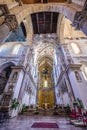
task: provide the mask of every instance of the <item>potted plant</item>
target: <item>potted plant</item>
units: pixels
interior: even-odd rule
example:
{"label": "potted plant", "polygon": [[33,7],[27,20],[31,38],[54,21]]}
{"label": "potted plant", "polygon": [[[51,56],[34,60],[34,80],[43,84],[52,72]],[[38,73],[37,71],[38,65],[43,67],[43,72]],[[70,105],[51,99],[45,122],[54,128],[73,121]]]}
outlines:
{"label": "potted plant", "polygon": [[79,108],[84,108],[83,105],[82,100],[78,98],[77,97],[78,107]]}
{"label": "potted plant", "polygon": [[16,98],[12,100],[12,103],[11,108],[16,110],[19,105],[19,102]]}
{"label": "potted plant", "polygon": [[69,105],[68,103],[65,109],[67,115],[69,115],[71,112],[71,110]]}
{"label": "potted plant", "polygon": [[26,112],[26,108],[27,109],[25,104],[23,104],[21,113],[24,114],[22,113]]}
{"label": "potted plant", "polygon": [[38,106],[37,104],[34,112],[34,114],[39,114],[39,111]]}
{"label": "potted plant", "polygon": [[74,103],[73,101],[73,106],[75,109],[78,105],[78,102],[76,101]]}

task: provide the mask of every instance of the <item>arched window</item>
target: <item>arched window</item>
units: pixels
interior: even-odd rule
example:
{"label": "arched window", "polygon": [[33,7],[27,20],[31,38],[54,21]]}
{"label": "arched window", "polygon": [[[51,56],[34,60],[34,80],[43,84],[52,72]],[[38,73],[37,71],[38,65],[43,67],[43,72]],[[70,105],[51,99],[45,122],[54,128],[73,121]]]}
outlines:
{"label": "arched window", "polygon": [[73,49],[74,54],[80,54],[81,52],[81,51],[77,44],[75,43],[71,43],[72,51]]}

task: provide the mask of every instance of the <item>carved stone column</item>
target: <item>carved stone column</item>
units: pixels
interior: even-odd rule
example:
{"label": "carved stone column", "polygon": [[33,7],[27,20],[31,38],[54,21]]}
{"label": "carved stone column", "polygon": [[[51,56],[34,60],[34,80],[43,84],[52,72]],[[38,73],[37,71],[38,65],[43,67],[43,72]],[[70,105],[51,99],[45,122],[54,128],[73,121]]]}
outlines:
{"label": "carved stone column", "polygon": [[85,0],[84,6],[84,10],[87,10],[87,0]]}
{"label": "carved stone column", "polygon": [[8,26],[4,23],[4,25],[3,23],[0,27],[0,43],[3,43],[8,35],[9,35],[10,30]]}
{"label": "carved stone column", "polygon": [[6,15],[5,16],[5,22],[11,31],[15,31],[18,27],[18,23],[15,15],[13,14],[8,14]]}
{"label": "carved stone column", "polygon": [[75,99],[80,98],[80,97],[78,88],[81,82],[82,85],[82,78],[81,69],[80,71],[81,64],[71,64],[67,66],[67,72],[71,86],[72,86],[73,93],[75,97]]}
{"label": "carved stone column", "polygon": [[0,27],[0,43],[4,42],[5,41],[7,36],[9,35],[11,31],[15,31],[18,27],[18,23],[15,15],[6,14],[5,16],[5,20],[4,25],[3,23]]}
{"label": "carved stone column", "polygon": [[9,14],[10,14],[10,12],[8,8],[7,4],[0,4],[0,10],[2,11],[2,15]]}
{"label": "carved stone column", "polygon": [[[62,77],[61,76],[63,72],[66,78],[66,82],[69,95],[71,101],[72,103],[75,99],[72,87],[69,77],[67,69],[67,66],[71,64],[71,63],[68,62],[68,65],[66,61],[69,59],[67,58],[71,59],[70,56],[71,58],[69,51],[67,47],[67,44],[60,46],[59,51],[61,63],[63,67],[63,69],[61,69],[60,77],[59,81]],[[67,52],[68,52],[68,53],[67,54]]]}
{"label": "carved stone column", "polygon": [[73,27],[74,26],[76,30],[82,30],[82,33],[83,31],[85,35],[87,35],[87,0],[86,1],[86,2],[85,2],[83,10],[81,11],[76,12],[73,23]]}

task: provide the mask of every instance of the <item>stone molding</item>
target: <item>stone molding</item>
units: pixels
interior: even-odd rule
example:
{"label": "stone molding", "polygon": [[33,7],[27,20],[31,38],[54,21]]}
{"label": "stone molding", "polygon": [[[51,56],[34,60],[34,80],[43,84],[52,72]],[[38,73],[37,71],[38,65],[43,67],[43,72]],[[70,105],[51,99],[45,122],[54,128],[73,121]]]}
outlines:
{"label": "stone molding", "polygon": [[84,10],[87,10],[87,0],[85,0],[84,6]]}
{"label": "stone molding", "polygon": [[80,11],[82,12],[76,12],[73,23],[73,27],[74,25],[76,30],[77,29],[80,30],[80,27],[82,23],[82,21],[86,19],[87,17],[87,11],[85,10]]}
{"label": "stone molding", "polygon": [[83,64],[69,64],[66,69],[66,71],[69,71],[70,69],[73,70],[80,70],[80,69],[82,65]]}
{"label": "stone molding", "polygon": [[14,0],[19,3],[19,6],[23,6],[21,5],[23,4],[21,0]]}
{"label": "stone molding", "polygon": [[82,11],[77,11],[74,18],[73,22],[73,26],[74,26],[76,30],[83,30],[81,31],[85,33],[86,36],[87,34],[87,0],[86,1],[85,3]]}
{"label": "stone molding", "polygon": [[15,15],[13,14],[9,14],[5,15],[5,23],[7,24],[11,31],[15,31],[18,27],[18,23]]}
{"label": "stone molding", "polygon": [[13,9],[9,11],[12,13],[13,13],[13,11],[16,16],[19,24],[23,21],[24,18],[33,13],[46,11],[57,12],[61,13],[62,14],[68,18],[72,21],[73,21],[75,13],[77,12],[75,11],[79,11],[83,9],[81,8],[79,8],[78,5],[75,5],[73,9],[72,5],[73,6],[71,2],[71,4],[65,3],[59,3],[61,4],[55,3],[57,4],[53,3],[54,4],[50,3],[46,3],[48,4],[35,4],[34,6],[30,5],[25,5],[25,3],[22,7],[21,5],[21,8],[17,8],[16,10]]}
{"label": "stone molding", "polygon": [[9,14],[10,14],[10,12],[8,8],[7,4],[0,4],[0,10],[2,11],[2,15]]}

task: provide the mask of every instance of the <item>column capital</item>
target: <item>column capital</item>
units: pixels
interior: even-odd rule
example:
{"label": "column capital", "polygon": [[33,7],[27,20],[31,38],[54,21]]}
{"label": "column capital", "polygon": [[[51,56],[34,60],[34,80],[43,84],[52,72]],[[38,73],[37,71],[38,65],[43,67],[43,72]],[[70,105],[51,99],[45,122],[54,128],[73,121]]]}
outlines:
{"label": "column capital", "polygon": [[23,70],[25,72],[26,71],[24,66],[13,66],[10,68],[17,70]]}
{"label": "column capital", "polygon": [[2,15],[9,14],[10,14],[10,12],[8,8],[7,4],[0,4],[0,10],[2,11]]}
{"label": "column capital", "polygon": [[80,69],[82,65],[83,64],[71,64],[67,65],[66,71],[70,70],[68,69],[75,70],[80,70]]}
{"label": "column capital", "polygon": [[11,31],[15,31],[18,27],[18,24],[16,16],[13,14],[6,14],[5,17],[5,23],[7,24]]}
{"label": "column capital", "polygon": [[73,23],[72,24],[75,28],[77,30],[82,30],[82,33],[83,31],[86,36],[87,34],[87,0],[86,0],[85,4],[86,3],[84,6],[83,10],[81,11],[77,11],[74,17]]}

